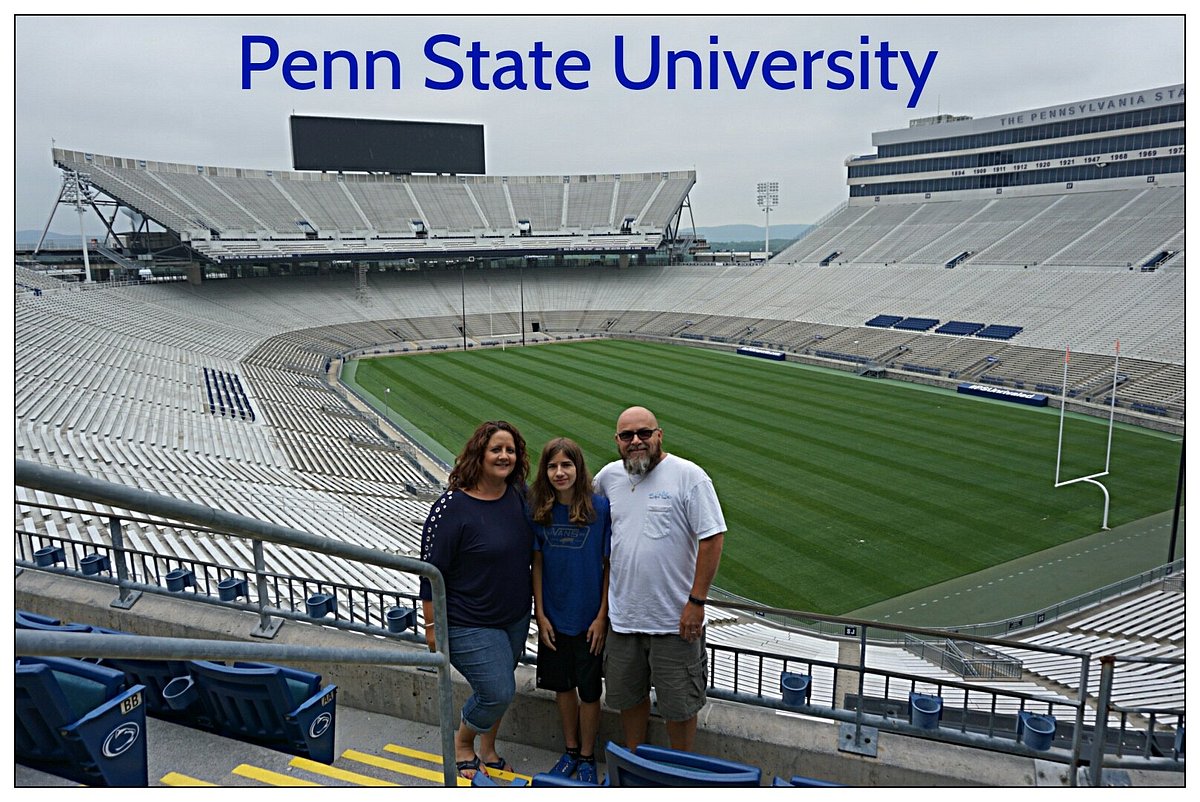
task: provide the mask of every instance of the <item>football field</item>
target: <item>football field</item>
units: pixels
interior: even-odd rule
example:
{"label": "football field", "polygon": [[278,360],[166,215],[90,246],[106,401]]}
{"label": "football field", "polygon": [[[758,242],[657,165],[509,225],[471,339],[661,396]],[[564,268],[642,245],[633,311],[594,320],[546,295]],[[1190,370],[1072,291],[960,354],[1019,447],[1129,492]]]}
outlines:
{"label": "football field", "polygon": [[[696,348],[615,339],[517,348],[422,354],[360,361],[353,382],[454,455],[481,420],[506,418],[527,438],[532,471],[545,441],[561,434],[580,442],[592,473],[617,456],[613,436],[617,415],[629,405],[645,405],[658,415],[665,450],[699,463],[712,477],[726,515],[728,530],[717,586],[767,605],[835,614],[853,610],[1079,538],[1101,529],[1102,492],[1086,482],[1054,489],[1059,411],[966,397],[950,391]],[[1137,520],[1173,507],[1180,448],[1178,437],[1117,425],[1112,440],[1111,475],[1102,479],[1112,496],[1109,526]],[[1067,413],[1061,478],[1093,474],[1105,468],[1108,420]]]}

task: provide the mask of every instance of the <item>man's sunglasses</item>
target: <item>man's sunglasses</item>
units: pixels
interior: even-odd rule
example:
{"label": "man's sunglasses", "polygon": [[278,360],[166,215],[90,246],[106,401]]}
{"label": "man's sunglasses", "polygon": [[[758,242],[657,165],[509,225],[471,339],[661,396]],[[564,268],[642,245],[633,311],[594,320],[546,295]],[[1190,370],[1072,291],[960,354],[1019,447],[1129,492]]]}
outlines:
{"label": "man's sunglasses", "polygon": [[643,428],[636,430],[627,430],[618,432],[616,436],[622,443],[631,443],[635,435],[643,442],[647,441],[657,432],[661,430],[658,428]]}

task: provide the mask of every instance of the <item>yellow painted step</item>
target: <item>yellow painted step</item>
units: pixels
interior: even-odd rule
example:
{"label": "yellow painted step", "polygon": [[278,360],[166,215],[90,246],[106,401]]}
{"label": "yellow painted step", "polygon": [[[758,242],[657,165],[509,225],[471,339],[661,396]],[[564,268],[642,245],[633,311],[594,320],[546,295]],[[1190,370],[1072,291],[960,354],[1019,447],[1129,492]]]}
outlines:
{"label": "yellow painted step", "polygon": [[[428,762],[442,765],[442,757],[436,754],[425,752],[394,744],[388,744],[383,747],[385,751]],[[527,782],[531,781],[531,776],[497,769],[488,768],[487,773],[494,778],[510,781],[519,778]]]}
{"label": "yellow painted step", "polygon": [[164,785],[174,787],[217,787],[214,783],[204,781],[175,772],[169,772],[159,780]]}
{"label": "yellow painted step", "polygon": [[[438,785],[444,785],[443,771],[424,768],[384,757],[354,750],[347,750],[342,753],[341,757],[345,759],[360,762],[381,769],[398,772],[412,777],[429,781]],[[460,777],[456,780],[459,786],[470,786],[471,782]]]}
{"label": "yellow painted step", "polygon": [[352,772],[305,758],[295,757],[288,763],[293,767],[303,769],[329,778],[364,786],[381,787],[397,787],[398,784],[384,780]]}
{"label": "yellow painted step", "polygon": [[260,768],[246,764],[241,764],[232,770],[233,774],[277,787],[319,787],[318,783],[293,776]]}

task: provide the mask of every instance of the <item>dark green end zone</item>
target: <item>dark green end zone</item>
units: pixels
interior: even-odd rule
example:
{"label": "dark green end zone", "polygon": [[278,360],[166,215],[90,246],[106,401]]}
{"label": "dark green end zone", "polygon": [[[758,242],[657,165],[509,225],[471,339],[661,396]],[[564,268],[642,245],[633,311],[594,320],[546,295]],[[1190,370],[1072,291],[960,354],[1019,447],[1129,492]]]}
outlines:
{"label": "dark green end zone", "polygon": [[[628,405],[643,404],[659,415],[666,450],[698,462],[712,477],[724,506],[729,532],[717,583],[721,588],[771,606],[835,614],[871,609],[883,602],[1077,540],[1101,529],[1101,490],[1085,483],[1054,489],[1059,412],[970,398],[942,390],[694,348],[618,340],[368,359],[357,366],[356,383],[374,398],[388,397],[395,412],[454,454],[480,421],[502,417],[516,424],[528,441],[533,462],[549,438],[564,434],[580,442],[592,472],[616,456],[613,434],[617,416]],[[1103,479],[1111,494],[1110,528],[1137,521],[1173,507],[1180,448],[1178,438],[1120,425],[1113,436],[1111,475]],[[1067,414],[1062,479],[1103,470],[1108,420]]]}

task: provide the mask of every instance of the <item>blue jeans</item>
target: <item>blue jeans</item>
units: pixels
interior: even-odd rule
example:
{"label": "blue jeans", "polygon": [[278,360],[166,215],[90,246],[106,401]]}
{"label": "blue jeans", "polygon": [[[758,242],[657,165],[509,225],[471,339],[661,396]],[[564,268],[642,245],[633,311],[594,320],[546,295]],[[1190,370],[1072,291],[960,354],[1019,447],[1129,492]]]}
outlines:
{"label": "blue jeans", "polygon": [[461,720],[476,732],[486,732],[499,721],[515,695],[515,667],[524,652],[531,618],[527,615],[505,627],[482,627],[450,626],[448,630],[451,663],[467,680],[473,692],[463,707]]}

